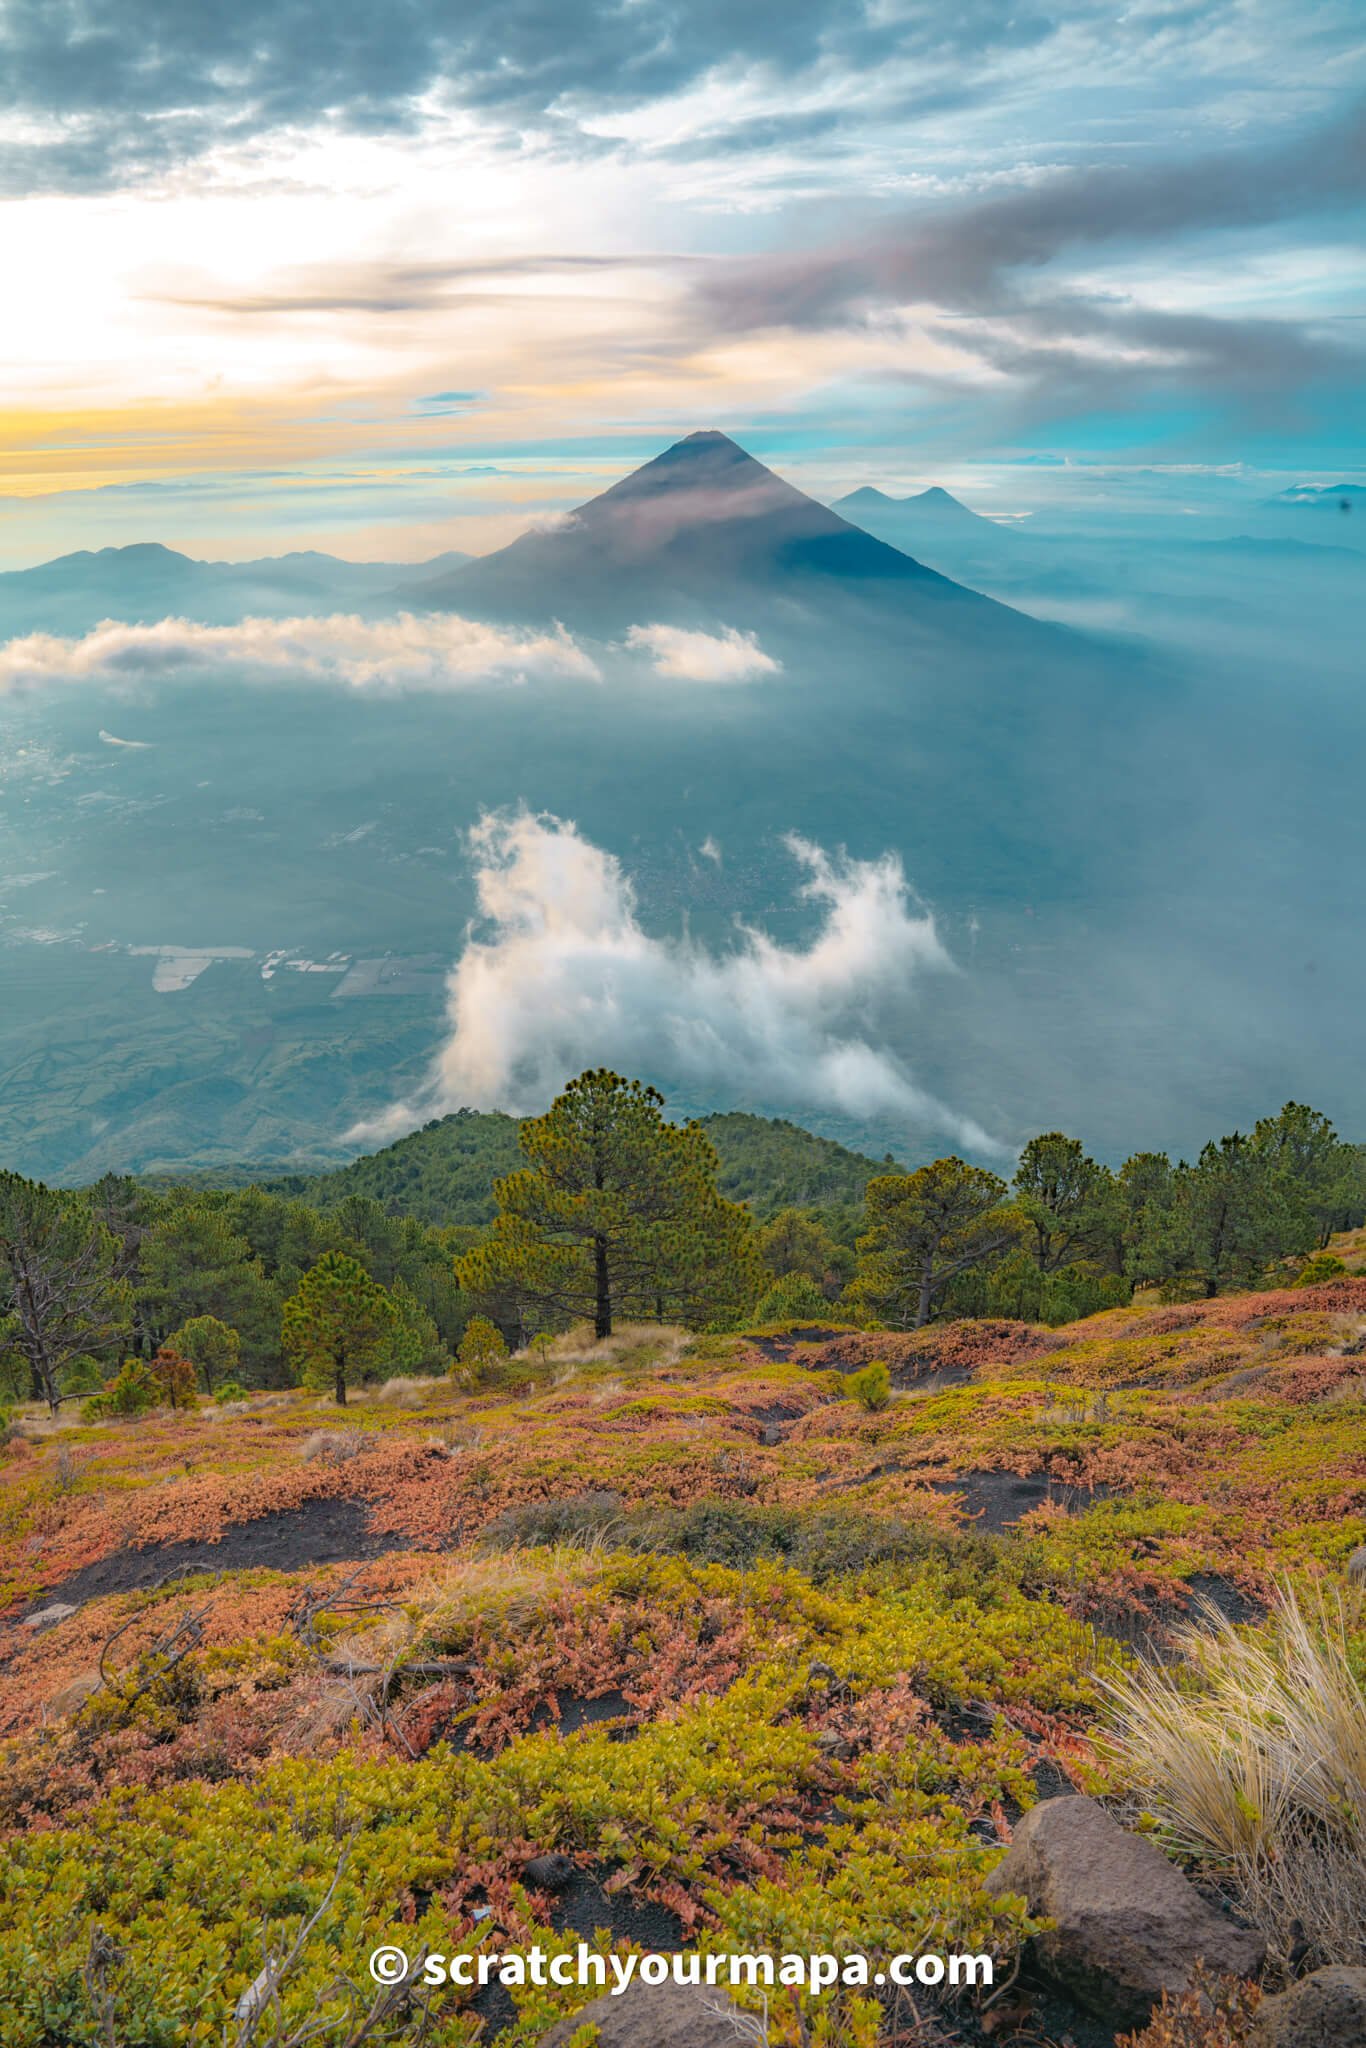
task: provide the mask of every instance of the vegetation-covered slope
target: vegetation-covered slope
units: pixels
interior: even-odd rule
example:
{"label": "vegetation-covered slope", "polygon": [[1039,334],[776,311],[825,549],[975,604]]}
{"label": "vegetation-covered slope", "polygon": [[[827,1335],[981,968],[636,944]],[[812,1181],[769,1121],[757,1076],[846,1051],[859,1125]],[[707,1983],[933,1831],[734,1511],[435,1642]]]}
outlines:
{"label": "vegetation-covered slope", "polygon": [[[1124,2048],[1249,2048],[1258,1999],[1310,1965],[1366,1963],[1366,1773],[1359,1738],[1366,1645],[1366,1276],[1359,1274],[1362,1154],[1303,1104],[1204,1148],[1194,1166],[1140,1153],[1114,1174],[1057,1131],[1027,1144],[1012,1183],[957,1159],[871,1178],[854,1247],[791,1200],[764,1225],[716,1184],[722,1164],[704,1129],[670,1122],[654,1089],[593,1068],[536,1120],[455,1119],[421,1135],[455,1161],[420,1197],[487,1170],[489,1129],[518,1148],[490,1224],[427,1222],[344,1187],[325,1204],[259,1188],[150,1190],[116,1179],[74,1196],[0,1173],[0,1361],[11,1400],[0,1423],[0,2030],[8,2048],[178,2048],[181,2042],[535,2048],[584,1993],[543,1974],[381,1997],[362,1978],[366,1954],[615,1950],[853,1955],[867,1967],[834,1991],[752,2001],[752,2038],[770,2048],[983,2047],[1114,2048],[1165,1987],[1175,2001]],[[1216,1943],[1239,1981],[1205,1988],[1157,1937],[1161,1976],[1134,1979],[1129,1891],[1080,1977],[1051,1963],[1065,1918],[1016,1853],[1051,1827],[1046,1802],[1073,1792],[1093,1836],[1150,1860]],[[840,1192],[865,1165],[784,1127],[733,1119],[731,1159],[769,1199]],[[1001,1995],[898,1994],[869,1973],[897,1954],[987,1956]],[[1170,1861],[1180,1857],[1219,1903],[1215,1917]]]}
{"label": "vegetation-covered slope", "polygon": [[[462,1110],[432,1122],[379,1151],[324,1174],[272,1178],[268,1187],[326,1208],[353,1194],[375,1199],[391,1214],[413,1216],[432,1224],[484,1224],[493,1218],[492,1181],[520,1165],[517,1120],[501,1113]],[[788,1206],[818,1208],[845,1225],[860,1207],[868,1177],[889,1170],[889,1161],[876,1161],[783,1120],[730,1112],[701,1119],[720,1158],[719,1186],[729,1199],[746,1202],[761,1220]]]}
{"label": "vegetation-covered slope", "polygon": [[[7,1869],[0,1895],[0,2014],[14,2048],[98,2042],[102,2008],[127,2048],[217,2036],[274,1939],[288,1948],[337,1882],[280,1990],[284,2019],[297,2024],[379,1940],[446,1951],[495,1929],[499,1945],[572,1949],[584,1924],[641,1947],[988,1948],[1007,1969],[1029,1922],[981,1888],[1021,1809],[1060,1789],[1121,1790],[1138,1761],[1105,1752],[1106,1689],[1137,1641],[1158,1645],[1205,1597],[1254,1622],[1287,1572],[1300,1586],[1340,1586],[1348,1552],[1366,1536],[1365,1279],[1312,1288],[1108,1314],[1069,1330],[961,1322],[914,1334],[801,1341],[627,1330],[603,1347],[570,1340],[490,1369],[484,1384],[411,1380],[366,1397],[337,1432],[303,1391],[123,1424],[23,1426],[4,1467],[6,1598],[59,1613],[51,1627],[15,1631],[0,1679]],[[530,2044],[575,1994],[527,1986],[502,2003],[443,1992],[430,2039]],[[833,2042],[899,2039],[875,1998],[837,1998]],[[875,1347],[890,1359],[898,1389],[880,1410],[851,1398],[849,1372]],[[1036,1988],[1010,2041],[1059,2027],[1058,2009]],[[941,2040],[984,2041],[973,2001],[943,2010]],[[525,1866],[552,1851],[572,1874],[549,1890]],[[1072,2013],[1072,2040],[1111,2040],[1113,2031]],[[796,2043],[797,2015],[774,2012],[769,2040]],[[87,1964],[113,1946],[94,2004]],[[29,1989],[33,1953],[48,1958],[41,1999]]]}

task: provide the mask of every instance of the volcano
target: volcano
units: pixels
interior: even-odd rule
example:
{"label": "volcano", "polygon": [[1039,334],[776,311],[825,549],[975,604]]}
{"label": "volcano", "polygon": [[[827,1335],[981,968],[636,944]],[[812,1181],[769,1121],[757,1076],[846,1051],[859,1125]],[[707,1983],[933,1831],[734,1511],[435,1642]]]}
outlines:
{"label": "volcano", "polygon": [[714,615],[719,607],[742,621],[775,604],[815,603],[825,610],[842,598],[920,613],[959,609],[1013,616],[846,520],[778,476],[722,432],[694,432],[574,512],[553,529],[526,533],[507,547],[408,592],[408,602],[517,620],[555,618],[592,627],[610,619]]}

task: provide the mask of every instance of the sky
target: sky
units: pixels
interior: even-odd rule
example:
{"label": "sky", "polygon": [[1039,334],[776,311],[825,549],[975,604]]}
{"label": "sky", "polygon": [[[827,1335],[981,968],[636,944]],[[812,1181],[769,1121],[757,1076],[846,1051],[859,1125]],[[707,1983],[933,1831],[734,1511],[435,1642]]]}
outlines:
{"label": "sky", "polygon": [[581,500],[695,427],[720,427],[817,496],[945,482],[984,511],[1015,517],[1103,503],[1244,503],[1294,483],[1362,477],[1366,332],[1366,20],[1356,0],[1141,0],[1124,8],[1056,0],[387,0],[0,0],[0,269],[5,285],[0,567],[21,567],[69,549],[156,538],[198,554],[241,558],[315,545],[358,559],[416,559],[451,547],[481,552]]}

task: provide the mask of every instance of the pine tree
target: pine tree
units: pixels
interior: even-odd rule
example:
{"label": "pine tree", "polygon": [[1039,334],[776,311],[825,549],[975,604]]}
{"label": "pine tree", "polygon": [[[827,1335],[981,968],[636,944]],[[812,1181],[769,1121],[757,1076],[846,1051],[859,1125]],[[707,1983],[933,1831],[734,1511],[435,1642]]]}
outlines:
{"label": "pine tree", "polygon": [[167,1347],[185,1358],[202,1377],[205,1391],[212,1393],[216,1384],[236,1381],[240,1367],[241,1340],[238,1332],[215,1317],[204,1315],[188,1319],[167,1341]]}
{"label": "pine tree", "polygon": [[332,1384],[337,1405],[346,1405],[348,1383],[373,1371],[390,1358],[399,1316],[389,1295],[356,1260],[341,1252],[326,1252],[301,1280],[297,1293],[284,1303],[282,1322],[283,1349],[305,1385],[320,1388]]}
{"label": "pine tree", "polygon": [[253,1384],[265,1380],[271,1368],[281,1289],[269,1282],[247,1239],[234,1229],[231,1214],[212,1197],[177,1204],[156,1221],[142,1241],[137,1297],[144,1330],[154,1347],[165,1341],[173,1329],[196,1317],[211,1316],[237,1330]]}
{"label": "pine tree", "polygon": [[1031,1248],[1040,1272],[1050,1272],[1082,1256],[1110,1255],[1122,1232],[1122,1206],[1114,1174],[1086,1155],[1080,1142],[1060,1132],[1049,1132],[1030,1140],[1023,1149],[1014,1179],[1017,1207],[1029,1223]]}
{"label": "pine tree", "polygon": [[1295,1245],[1297,1218],[1281,1177],[1269,1168],[1267,1158],[1245,1135],[1236,1132],[1204,1147],[1195,1166],[1178,1168],[1172,1221],[1173,1261],[1176,1273],[1197,1281],[1206,1297],[1214,1297],[1230,1285],[1248,1287],[1262,1279],[1270,1262]]}
{"label": "pine tree", "polygon": [[480,1297],[505,1290],[541,1315],[565,1321],[592,1320],[597,1338],[605,1338],[624,1314],[661,1321],[674,1317],[693,1324],[740,1313],[757,1292],[758,1269],[748,1214],[716,1190],[717,1155],[698,1124],[676,1126],[663,1119],[663,1097],[653,1088],[603,1069],[583,1073],[558,1097],[546,1115],[522,1124],[520,1140],[527,1167],[495,1183],[496,1217],[491,1237],[456,1262],[461,1288]]}
{"label": "pine tree", "polygon": [[80,1198],[65,1195],[12,1173],[0,1171],[0,1349],[23,1361],[33,1393],[57,1416],[63,1395],[62,1372],[72,1361],[117,1348],[124,1341],[131,1319],[131,1291],[119,1275],[120,1244]]}
{"label": "pine tree", "polygon": [[1020,1220],[1006,1203],[1007,1185],[995,1174],[950,1156],[911,1173],[874,1178],[868,1185],[865,1202],[870,1229],[857,1240],[858,1272],[847,1296],[851,1305],[899,1327],[919,1328],[929,1319],[939,1294],[957,1276],[992,1259],[1018,1240]]}

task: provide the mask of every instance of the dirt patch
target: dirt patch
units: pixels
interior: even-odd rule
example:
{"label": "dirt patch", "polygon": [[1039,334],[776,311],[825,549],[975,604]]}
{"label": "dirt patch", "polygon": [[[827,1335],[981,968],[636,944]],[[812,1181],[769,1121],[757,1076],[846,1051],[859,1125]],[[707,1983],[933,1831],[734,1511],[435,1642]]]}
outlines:
{"label": "dirt patch", "polygon": [[934,1492],[961,1496],[961,1513],[980,1530],[997,1535],[1017,1524],[1026,1513],[1048,1502],[1060,1506],[1068,1513],[1081,1513],[1095,1501],[1110,1498],[1113,1490],[1104,1485],[1092,1486],[1064,1483],[1046,1471],[1024,1475],[1008,1472],[978,1471],[932,1482]]}
{"label": "dirt patch", "polygon": [[420,1548],[403,1535],[376,1533],[370,1528],[367,1504],[356,1500],[323,1498],[226,1528],[217,1542],[198,1541],[122,1547],[39,1595],[25,1612],[60,1601],[75,1604],[118,1593],[152,1588],[170,1575],[194,1570],[229,1571],[262,1568],[291,1572],[322,1564],[367,1561],[392,1551]]}
{"label": "dirt patch", "polygon": [[1264,1619],[1267,1611],[1265,1605],[1243,1591],[1230,1579],[1214,1573],[1196,1573],[1186,1582],[1194,1614],[1198,1617],[1202,1603],[1208,1602],[1228,1621],[1236,1625],[1258,1622]]}
{"label": "dirt patch", "polygon": [[[681,1920],[667,1909],[624,1892],[606,1893],[598,1875],[580,1871],[553,1898],[551,1925],[561,1933],[576,1934],[592,1948],[596,1929],[609,1928],[614,1942],[624,1939],[643,1952],[677,1953],[687,1945]],[[509,1990],[492,1983],[473,1998],[469,2009],[482,2017],[486,2030],[481,2040],[493,2041],[509,2030],[517,2017]],[[599,1994],[591,1988],[584,1991],[584,2005]]]}
{"label": "dirt patch", "polygon": [[[557,1696],[560,1710],[557,1725],[561,1733],[567,1735],[606,1721],[638,1719],[637,1711],[619,1690],[612,1690],[592,1697],[562,1693]],[[547,1717],[533,1725],[543,1726],[552,1725]]]}
{"label": "dirt patch", "polygon": [[847,1333],[833,1328],[812,1326],[805,1327],[777,1336],[748,1338],[748,1344],[765,1358],[772,1361],[790,1359],[798,1347],[825,1344]]}
{"label": "dirt patch", "polygon": [[759,1445],[766,1447],[773,1447],[783,1442],[792,1423],[800,1418],[806,1411],[802,1406],[779,1402],[741,1411],[744,1423],[757,1426]]}

